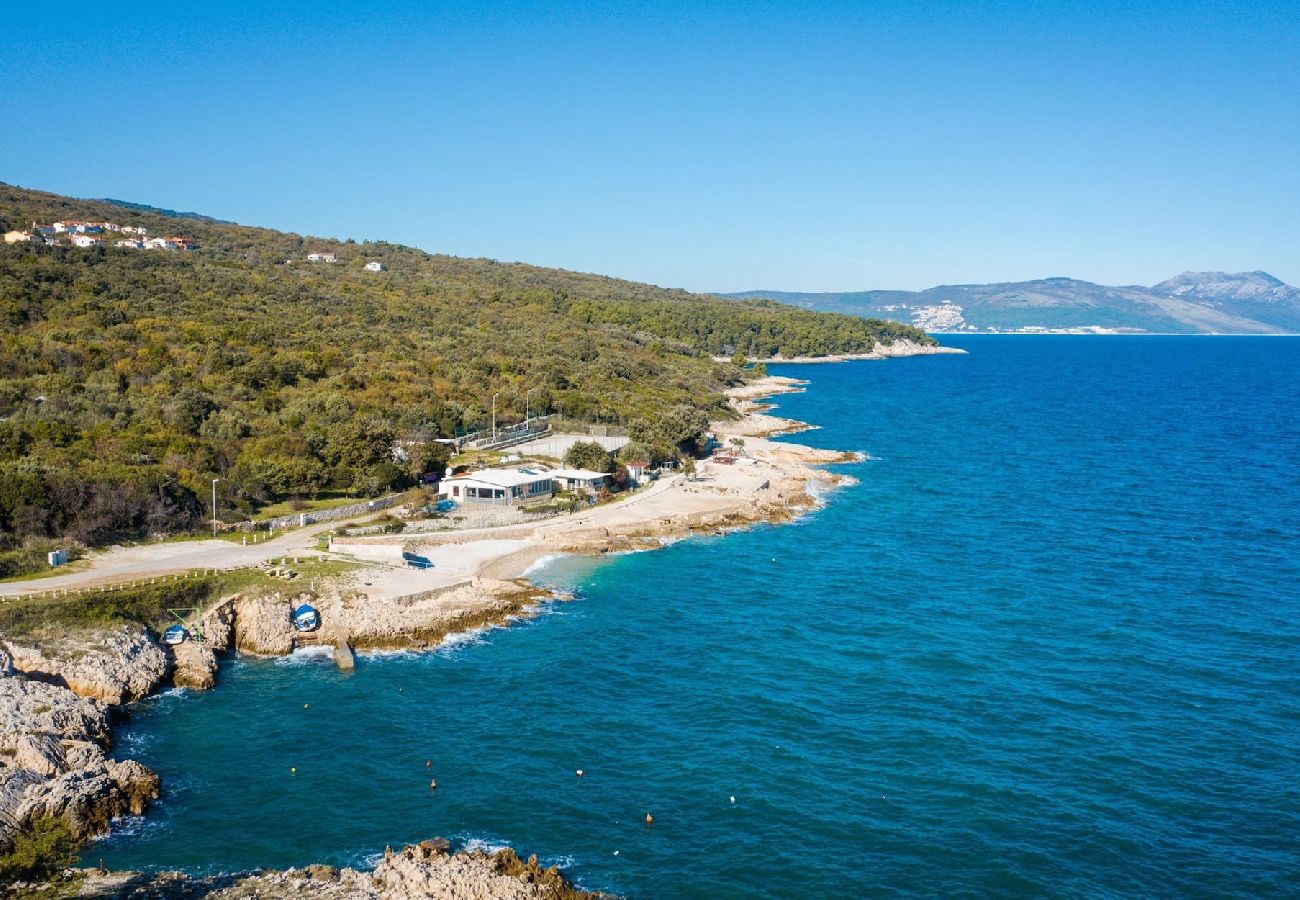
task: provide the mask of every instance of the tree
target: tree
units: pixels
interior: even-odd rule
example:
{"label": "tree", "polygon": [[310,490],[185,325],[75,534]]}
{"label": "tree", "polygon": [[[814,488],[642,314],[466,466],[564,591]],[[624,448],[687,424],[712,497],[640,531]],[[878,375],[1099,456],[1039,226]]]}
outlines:
{"label": "tree", "polygon": [[657,458],[650,447],[638,441],[631,441],[618,450],[617,456],[621,460],[627,462],[650,462]]}
{"label": "tree", "polygon": [[59,817],[47,816],[31,821],[15,835],[10,851],[0,857],[0,885],[11,885],[17,882],[43,882],[60,875],[64,869],[76,865],[78,844],[65,823]]}
{"label": "tree", "polygon": [[697,469],[695,458],[689,456],[683,461],[682,471],[688,480],[694,480]]}
{"label": "tree", "polygon": [[591,441],[576,441],[566,452],[564,458],[565,465],[577,469],[587,469],[593,471],[605,473],[612,471],[613,465],[609,452],[597,442]]}

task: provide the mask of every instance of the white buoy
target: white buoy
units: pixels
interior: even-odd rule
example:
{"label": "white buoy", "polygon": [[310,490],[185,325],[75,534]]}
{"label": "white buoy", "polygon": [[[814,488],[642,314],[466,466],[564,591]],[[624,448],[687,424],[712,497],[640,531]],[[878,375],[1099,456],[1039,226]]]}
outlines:
{"label": "white buoy", "polygon": [[582,778],[584,773],[582,769],[577,769],[575,773],[577,777]]}
{"label": "white buoy", "polygon": [[730,801],[731,805],[736,803],[736,799],[734,796],[730,796]]}

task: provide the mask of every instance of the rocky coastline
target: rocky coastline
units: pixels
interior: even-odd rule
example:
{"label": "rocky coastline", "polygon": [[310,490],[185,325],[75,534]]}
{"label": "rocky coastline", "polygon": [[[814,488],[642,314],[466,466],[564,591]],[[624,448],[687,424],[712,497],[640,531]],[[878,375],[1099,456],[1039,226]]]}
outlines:
{"label": "rocky coastline", "polygon": [[[814,482],[829,486],[850,480],[813,467],[856,459],[853,455],[764,440],[763,436],[799,428],[801,424],[762,414],[761,397],[803,389],[796,379],[769,377],[730,392],[740,419],[714,424],[720,438],[742,448],[743,459],[694,480],[676,476],[657,497],[615,505],[585,519],[534,529],[513,541],[503,534],[476,537],[493,548],[469,578],[433,590],[396,595],[371,584],[392,573],[378,568],[299,590],[228,595],[205,609],[196,623],[204,639],[165,647],[142,624],[122,623],[79,631],[0,636],[0,853],[11,847],[20,831],[37,820],[57,819],[77,841],[107,835],[116,817],[143,814],[162,789],[157,775],[137,761],[111,759],[112,722],[125,705],[170,687],[204,691],[216,685],[220,657],[227,654],[285,655],[309,643],[337,647],[341,666],[354,650],[431,649],[449,635],[522,617],[552,595],[518,577],[536,557],[557,553],[595,554],[653,548],[695,532],[727,530],[792,519],[816,504]],[[98,885],[90,896],[251,896],[408,897],[580,897],[558,874],[510,856],[447,852],[445,845],[428,843],[386,855],[371,873],[323,868],[194,880],[181,875],[80,872],[84,885]],[[462,555],[476,536],[430,535],[415,540],[395,536],[397,547]],[[292,628],[292,610],[305,601],[320,610],[321,631],[303,636]],[[394,538],[361,539],[355,546],[389,552]]]}

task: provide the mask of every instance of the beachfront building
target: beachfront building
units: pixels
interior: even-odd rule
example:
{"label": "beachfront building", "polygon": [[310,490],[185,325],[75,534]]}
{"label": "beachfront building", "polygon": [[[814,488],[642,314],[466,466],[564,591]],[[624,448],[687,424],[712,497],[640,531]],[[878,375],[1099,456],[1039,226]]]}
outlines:
{"label": "beachfront building", "polygon": [[548,499],[554,494],[553,473],[529,468],[520,467],[511,469],[489,469],[457,475],[442,480],[439,487],[439,496],[458,505],[490,505],[511,506]]}
{"label": "beachfront building", "polygon": [[377,272],[381,272],[385,271],[385,267],[383,263],[376,261],[366,262],[364,268],[366,271]]}
{"label": "beachfront building", "polygon": [[323,262],[332,263],[336,261],[336,255],[331,252],[314,252],[307,255],[307,260],[314,262]]}
{"label": "beachfront building", "polygon": [[649,462],[645,461],[629,461],[624,463],[625,466],[633,483],[639,484],[643,481],[650,466]]}
{"label": "beachfront building", "polygon": [[607,484],[608,476],[604,473],[591,470],[579,469],[557,469],[548,473],[560,489],[578,493],[594,493]]}

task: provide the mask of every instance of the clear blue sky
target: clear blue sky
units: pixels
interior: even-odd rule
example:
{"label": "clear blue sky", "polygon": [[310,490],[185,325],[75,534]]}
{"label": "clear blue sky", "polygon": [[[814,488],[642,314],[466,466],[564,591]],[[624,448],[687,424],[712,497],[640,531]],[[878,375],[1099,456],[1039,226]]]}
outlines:
{"label": "clear blue sky", "polygon": [[311,234],[394,240],[434,251],[551,265],[700,290],[919,288],[935,284],[1069,275],[1110,283],[1152,283],[1184,269],[1262,269],[1300,285],[1300,2],[841,3],[377,4],[318,2],[307,4],[8,3],[0,27],[0,181],[80,196],[111,196]]}

